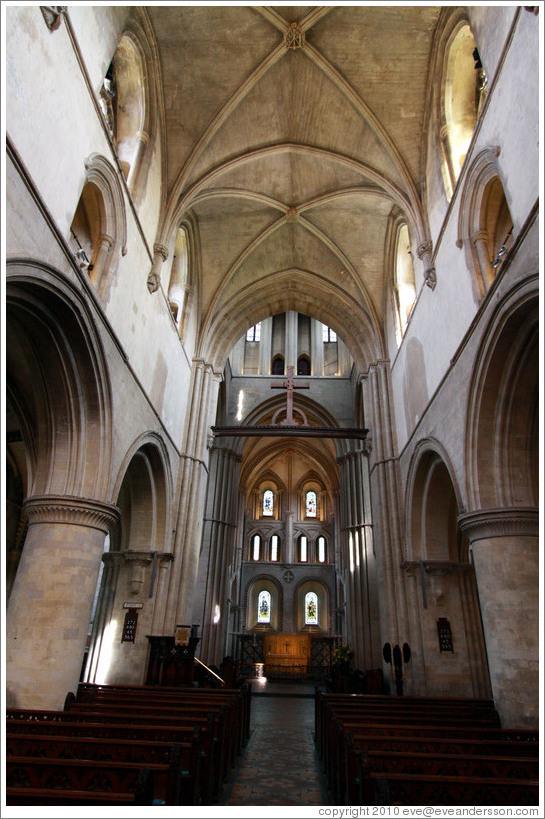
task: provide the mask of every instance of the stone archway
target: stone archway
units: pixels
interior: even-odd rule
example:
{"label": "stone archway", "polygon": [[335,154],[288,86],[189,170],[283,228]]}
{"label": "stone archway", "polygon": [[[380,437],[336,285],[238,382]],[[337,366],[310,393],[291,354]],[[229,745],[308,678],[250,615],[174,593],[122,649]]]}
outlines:
{"label": "stone archway", "polygon": [[103,353],[93,321],[79,294],[53,270],[27,262],[9,264],[6,297],[7,330],[10,340],[6,360],[6,388],[26,452],[28,472],[24,489],[24,508],[29,523],[7,613],[7,702],[12,705],[42,708],[61,708],[67,693],[77,687],[104,539],[118,524],[118,509],[107,500],[111,438],[110,387]]}

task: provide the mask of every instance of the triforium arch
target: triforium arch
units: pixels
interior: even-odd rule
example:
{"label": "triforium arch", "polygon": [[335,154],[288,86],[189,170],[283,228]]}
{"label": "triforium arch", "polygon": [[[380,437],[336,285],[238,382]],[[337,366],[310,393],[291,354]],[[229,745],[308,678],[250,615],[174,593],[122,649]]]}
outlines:
{"label": "triforium arch", "polygon": [[[85,681],[110,684],[140,684],[146,681],[143,677],[149,646],[145,635],[161,633],[164,628],[164,612],[170,565],[174,555],[169,551],[172,523],[171,498],[172,484],[166,451],[161,439],[153,433],[140,437],[125,458],[118,477],[115,490],[116,504],[120,513],[120,522],[117,537],[105,544],[101,576],[96,593],[96,602],[92,618],[89,650],[84,677]],[[125,625],[127,616],[134,620],[128,640]]]}
{"label": "triforium arch", "polygon": [[445,21],[436,44],[436,59],[441,79],[440,92],[437,99],[438,108],[439,137],[442,149],[443,180],[447,199],[450,201],[468,151],[478,119],[488,91],[485,70],[480,62],[480,58],[466,10],[461,7],[445,11]]}
{"label": "triforium arch", "polygon": [[448,455],[437,440],[429,439],[420,442],[413,456],[408,477],[407,492],[406,559],[403,565],[409,597],[414,650],[412,654],[413,672],[419,685],[423,685],[430,695],[462,695],[472,697],[490,697],[490,687],[474,569],[470,559],[467,539],[460,530],[458,519],[463,506],[458,485]]}
{"label": "triforium arch", "polygon": [[[81,295],[53,269],[28,261],[10,261],[7,266],[6,315],[10,340],[6,360],[6,382],[8,399],[24,445],[28,470],[23,503],[28,525],[8,608],[7,643],[10,671],[7,683],[8,700],[15,705],[20,696],[28,707],[61,707],[60,697],[77,685],[105,536],[116,531],[119,518],[117,507],[109,501],[108,484],[111,462],[111,400],[107,364],[96,327]],[[49,640],[38,639],[35,622],[48,622]],[[47,683],[40,684],[42,672]]]}
{"label": "triforium arch", "polygon": [[131,195],[138,202],[143,194],[158,134],[163,129],[164,114],[161,107],[159,89],[159,69],[153,32],[145,9],[141,8],[129,17],[126,27],[117,45],[100,93],[100,104]]}
{"label": "triforium arch", "polygon": [[[535,277],[529,276],[511,296],[506,297],[496,306],[476,362],[468,406],[466,453],[468,468],[468,511],[459,517],[459,524],[470,543],[480,596],[493,696],[498,703],[502,723],[509,724],[514,720],[530,723],[535,719],[538,699],[538,643],[539,597],[535,579],[539,574],[538,533],[538,375],[539,371],[538,302]],[[524,613],[515,632],[509,619],[514,609]]]}
{"label": "triforium arch", "polygon": [[500,150],[496,147],[491,147],[480,153],[476,158],[468,171],[462,193],[459,215],[457,244],[461,249],[465,244],[467,261],[469,269],[474,271],[475,280],[474,290],[479,301],[491,285],[500,267],[505,262],[508,252],[514,241],[514,226],[505,194],[498,159]]}
{"label": "triforium arch", "polygon": [[127,255],[127,229],[124,196],[116,173],[106,158],[96,153],[89,156],[85,162],[85,181],[72,222],[70,231],[71,235],[70,241],[80,265],[88,274],[90,279],[102,296],[106,296],[121,255]]}

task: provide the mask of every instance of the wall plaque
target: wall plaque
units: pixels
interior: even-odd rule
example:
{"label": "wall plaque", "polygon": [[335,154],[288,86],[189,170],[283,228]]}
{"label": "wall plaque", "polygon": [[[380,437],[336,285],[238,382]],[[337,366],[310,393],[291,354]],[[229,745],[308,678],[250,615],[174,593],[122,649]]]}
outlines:
{"label": "wall plaque", "polygon": [[450,622],[445,618],[439,618],[437,621],[438,636],[439,642],[439,647],[441,652],[453,652],[452,636]]}
{"label": "wall plaque", "polygon": [[138,616],[138,610],[132,608],[126,611],[122,635],[121,642],[135,642],[135,638]]}

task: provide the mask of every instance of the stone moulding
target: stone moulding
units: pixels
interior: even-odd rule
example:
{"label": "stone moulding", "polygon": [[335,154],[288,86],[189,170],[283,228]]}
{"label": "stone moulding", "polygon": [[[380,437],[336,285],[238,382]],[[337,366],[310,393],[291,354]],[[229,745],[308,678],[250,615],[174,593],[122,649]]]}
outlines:
{"label": "stone moulding", "polygon": [[28,498],[24,503],[30,525],[37,523],[58,523],[84,526],[97,529],[106,533],[118,524],[120,517],[120,510],[115,505],[100,501],[91,499],[66,496],[42,495]]}
{"label": "stone moulding", "polygon": [[461,529],[471,542],[478,540],[500,537],[510,537],[526,536],[537,537],[539,533],[539,513],[537,509],[528,507],[520,508],[499,508],[482,510],[466,513],[459,516],[458,523]]}

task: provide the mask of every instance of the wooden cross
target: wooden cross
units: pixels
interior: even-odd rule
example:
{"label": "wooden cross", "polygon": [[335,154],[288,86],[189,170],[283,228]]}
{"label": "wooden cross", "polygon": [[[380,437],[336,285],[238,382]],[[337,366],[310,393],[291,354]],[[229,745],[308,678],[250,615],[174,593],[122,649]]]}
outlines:
{"label": "wooden cross", "polygon": [[[287,389],[286,406],[286,416],[285,420],[281,422],[281,425],[292,426],[300,424],[293,418],[293,389],[310,389],[309,383],[294,383],[294,366],[287,366],[287,378],[282,382],[273,382],[270,388],[283,389]],[[303,417],[306,424],[306,418],[304,414],[301,410],[297,410]],[[274,424],[277,413],[273,419]]]}

